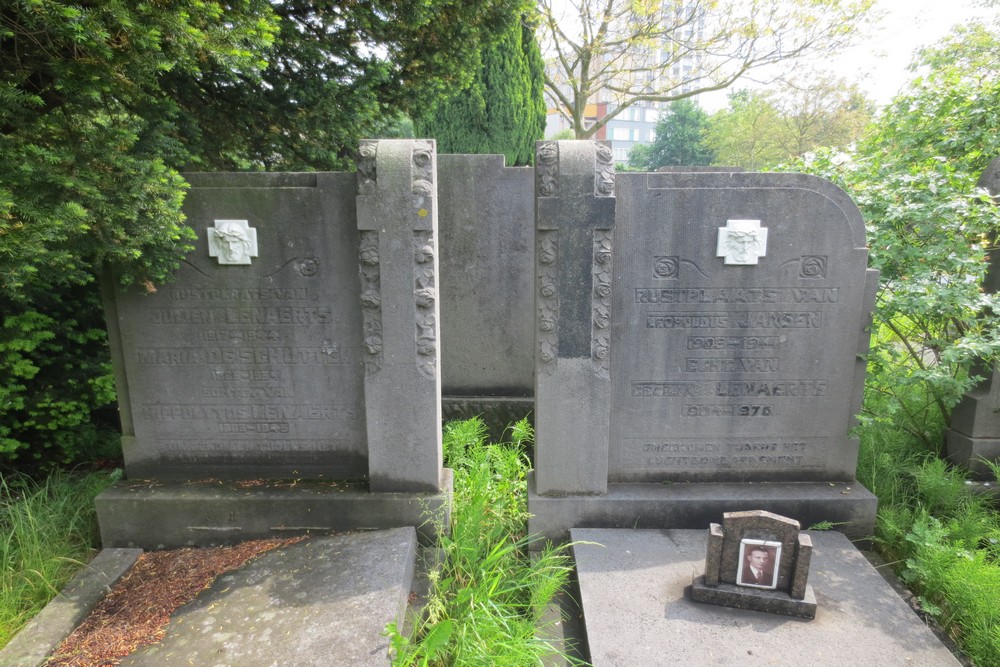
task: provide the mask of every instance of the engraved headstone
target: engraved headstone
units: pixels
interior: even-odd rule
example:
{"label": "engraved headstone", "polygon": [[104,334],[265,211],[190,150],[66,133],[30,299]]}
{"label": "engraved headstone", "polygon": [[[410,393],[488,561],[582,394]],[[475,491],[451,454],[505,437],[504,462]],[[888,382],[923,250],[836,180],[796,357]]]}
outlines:
{"label": "engraved headstone", "polygon": [[[420,504],[440,506],[449,483],[441,468],[435,158],[433,142],[409,141],[362,142],[358,173],[274,174],[192,174],[184,211],[199,238],[172,281],[151,294],[105,285],[105,298],[119,394],[126,472],[129,480],[156,479],[159,496],[138,507],[135,486],[113,489],[98,502],[105,543],[225,542],[298,528],[405,526],[422,523]],[[279,480],[295,480],[281,503],[258,497],[265,509],[211,512],[238,500],[198,503],[199,518],[152,513],[156,500],[179,502],[172,492],[200,493],[206,480],[217,480],[238,497],[247,480],[260,480],[255,489],[280,488]],[[368,497],[378,512],[345,508]],[[306,491],[300,480],[320,480],[323,486]]]}
{"label": "engraved headstone", "polygon": [[718,520],[722,512],[758,508],[794,517],[807,525],[823,520],[845,522],[844,530],[860,537],[871,533],[876,499],[855,482],[857,443],[850,433],[860,406],[877,272],[868,270],[863,220],[848,196],[829,182],[805,175],[702,172],[676,172],[616,175],[603,171],[599,147],[583,142],[542,142],[538,151],[537,260],[536,464],[531,489],[532,531],[561,539],[570,526],[692,528]]}
{"label": "engraved headstone", "polygon": [[[986,461],[1000,461],[1000,368],[981,368],[979,373],[987,378],[965,395],[952,411],[950,427],[946,432],[946,449],[948,458],[970,470],[974,477],[991,481],[994,477]],[[1000,158],[994,158],[980,177],[978,186],[984,188],[995,198],[1000,197]],[[992,252],[983,288],[986,292],[995,293],[1000,291],[1000,253]]]}
{"label": "engraved headstone", "polygon": [[705,571],[685,592],[693,601],[730,607],[810,618],[816,617],[816,597],[807,579],[813,550],[810,536],[800,532],[798,521],[762,511],[725,512],[722,524],[710,524],[707,546]]}

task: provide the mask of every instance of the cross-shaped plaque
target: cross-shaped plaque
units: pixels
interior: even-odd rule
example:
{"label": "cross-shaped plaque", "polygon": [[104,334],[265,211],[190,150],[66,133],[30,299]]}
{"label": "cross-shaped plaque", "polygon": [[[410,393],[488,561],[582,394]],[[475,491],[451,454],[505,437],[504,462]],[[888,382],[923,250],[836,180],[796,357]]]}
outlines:
{"label": "cross-shaped plaque", "polygon": [[258,256],[257,236],[256,229],[250,227],[247,220],[215,220],[215,227],[206,228],[207,233],[209,256],[217,258],[220,265],[251,265],[251,259]]}
{"label": "cross-shaped plaque", "polygon": [[758,258],[766,256],[767,228],[761,228],[759,220],[728,219],[725,227],[719,228],[717,247],[717,256],[724,257],[726,265],[758,265]]}

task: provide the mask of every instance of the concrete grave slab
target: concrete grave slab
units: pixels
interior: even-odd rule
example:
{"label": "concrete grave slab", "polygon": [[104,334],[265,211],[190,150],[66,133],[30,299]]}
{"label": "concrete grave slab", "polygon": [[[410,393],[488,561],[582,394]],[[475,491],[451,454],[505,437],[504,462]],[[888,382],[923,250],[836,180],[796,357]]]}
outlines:
{"label": "concrete grave slab", "polygon": [[120,664],[126,667],[187,667],[191,665],[240,665],[244,667],[269,667],[273,665],[374,667],[389,665],[388,638],[382,635],[387,622],[400,622],[412,584],[416,550],[416,535],[411,527],[390,530],[355,533],[311,539],[298,544],[268,552],[242,568],[219,577],[210,589],[172,615],[165,638],[156,644],[139,649]]}
{"label": "concrete grave slab", "polygon": [[707,530],[631,530],[573,529],[572,534],[588,643],[593,667],[728,665],[743,667],[752,664],[797,667],[805,665],[891,665],[937,667],[960,664],[844,535],[832,532],[809,532],[814,547],[810,577],[818,606],[815,619],[809,620],[695,603],[684,597],[684,588],[704,572]]}

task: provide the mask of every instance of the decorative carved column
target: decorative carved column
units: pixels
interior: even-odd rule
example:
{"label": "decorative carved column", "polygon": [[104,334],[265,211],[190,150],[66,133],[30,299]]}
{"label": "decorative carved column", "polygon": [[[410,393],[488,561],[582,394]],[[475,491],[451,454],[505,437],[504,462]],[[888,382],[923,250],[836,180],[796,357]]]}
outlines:
{"label": "decorative carved column", "polygon": [[612,236],[615,215],[614,164],[609,147],[592,141],[549,141],[537,143],[536,176],[536,448],[536,488],[539,495],[602,494],[607,492],[609,415],[611,398],[610,371],[611,336]]}
{"label": "decorative carved column", "polygon": [[360,244],[361,301],[363,312],[366,417],[368,438],[370,489],[383,492],[438,491],[441,483],[441,395],[438,345],[436,161],[434,141],[406,140],[364,140],[359,148],[357,209]]}

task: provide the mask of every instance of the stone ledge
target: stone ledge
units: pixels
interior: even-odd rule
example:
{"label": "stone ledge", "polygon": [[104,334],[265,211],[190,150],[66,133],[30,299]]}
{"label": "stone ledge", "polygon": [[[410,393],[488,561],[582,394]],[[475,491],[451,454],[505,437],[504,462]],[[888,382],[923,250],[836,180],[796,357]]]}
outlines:
{"label": "stone ledge", "polygon": [[969,470],[973,479],[980,481],[992,481],[994,477],[992,470],[983,460],[1000,461],[1000,438],[994,437],[972,437],[954,429],[949,429],[945,432],[946,448],[946,453],[948,460]]}
{"label": "stone ledge", "polygon": [[190,546],[213,546],[255,539],[335,532],[384,529],[415,526],[422,544],[433,544],[440,526],[447,526],[450,517],[453,477],[451,469],[443,469],[442,491],[435,493],[371,493],[362,485],[303,482],[272,483],[245,487],[233,482],[168,483],[127,481],[118,483],[97,497],[96,505],[104,547],[141,547],[147,549],[163,549]]}
{"label": "stone ledge", "polygon": [[795,519],[805,529],[824,521],[834,522],[834,528],[856,541],[872,537],[878,499],[858,482],[719,483],[627,484],[609,484],[607,495],[541,496],[536,491],[534,475],[531,471],[528,481],[529,534],[538,535],[557,542],[568,541],[570,528],[600,528],[703,529],[713,522],[720,523],[724,512],[751,510],[764,510]]}

